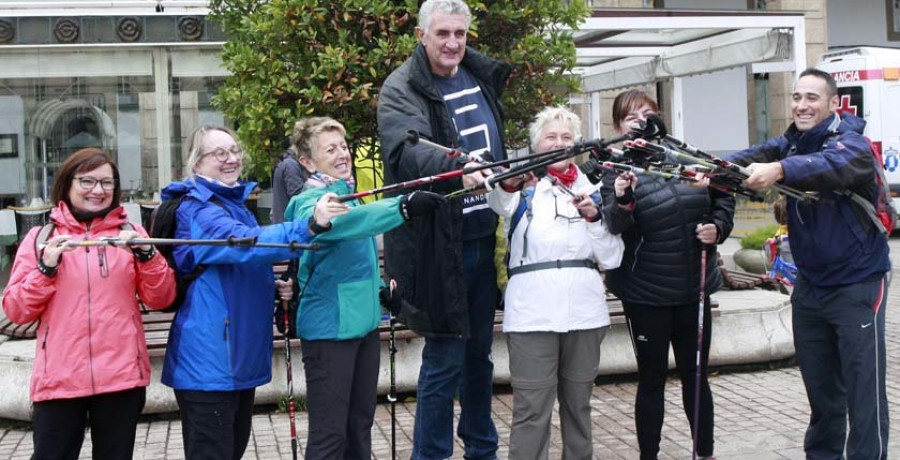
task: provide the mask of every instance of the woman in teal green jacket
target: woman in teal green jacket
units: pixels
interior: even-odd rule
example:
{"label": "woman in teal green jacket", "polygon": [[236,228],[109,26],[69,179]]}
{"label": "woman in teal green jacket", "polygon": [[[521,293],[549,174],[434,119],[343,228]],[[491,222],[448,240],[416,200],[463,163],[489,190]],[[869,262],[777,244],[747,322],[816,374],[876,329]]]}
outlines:
{"label": "woman in teal green jacket", "polygon": [[377,330],[381,315],[378,293],[383,284],[379,271],[375,236],[390,230],[417,216],[430,212],[445,200],[439,195],[420,191],[363,205],[357,200],[328,203],[341,215],[332,219],[330,224],[320,225],[314,218],[315,205],[322,197],[353,194],[352,160],[345,138],[346,132],[341,124],[327,116],[301,119],[295,124],[292,143],[299,154],[299,161],[311,174],[302,193],[291,200],[285,212],[285,220],[310,219],[310,229],[316,235],[312,242],[322,243],[322,249],[304,256],[301,261],[298,279],[301,294],[297,325],[306,377],[309,430],[306,457],[320,459],[371,458],[371,429],[375,411],[380,354],[380,343]]}

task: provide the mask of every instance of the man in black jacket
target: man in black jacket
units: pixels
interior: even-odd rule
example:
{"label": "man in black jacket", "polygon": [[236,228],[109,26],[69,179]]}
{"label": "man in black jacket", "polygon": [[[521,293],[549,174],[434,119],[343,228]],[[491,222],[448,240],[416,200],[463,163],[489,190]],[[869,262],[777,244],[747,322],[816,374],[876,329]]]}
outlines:
{"label": "man in black jacket", "polygon": [[270,220],[272,224],[281,223],[285,221],[284,212],[290,199],[301,192],[308,175],[301,166],[297,158],[294,147],[291,144],[291,138],[285,138],[286,143],[281,146],[285,149],[280,161],[273,172],[272,187],[273,201],[270,216]]}
{"label": "man in black jacket", "polygon": [[[426,339],[418,385],[413,458],[448,458],[453,452],[453,398],[459,390],[461,413],[458,432],[465,444],[466,458],[495,458],[498,438],[491,416],[491,403],[493,367],[490,355],[493,333],[493,321],[498,292],[493,262],[497,217],[487,206],[484,196],[472,196],[446,203],[429,218],[416,220],[385,235],[385,262],[387,274],[397,281],[404,301],[400,319]],[[499,97],[512,68],[464,46],[472,15],[463,0],[428,0],[420,7],[417,33],[420,43],[409,60],[390,75],[381,90],[377,109],[387,184],[462,168],[475,158],[491,161],[504,158],[502,114]],[[438,144],[464,149],[469,155],[455,158],[426,146],[404,142],[410,129]],[[486,176],[479,171],[458,179],[433,184],[432,191],[443,193],[482,182]]]}

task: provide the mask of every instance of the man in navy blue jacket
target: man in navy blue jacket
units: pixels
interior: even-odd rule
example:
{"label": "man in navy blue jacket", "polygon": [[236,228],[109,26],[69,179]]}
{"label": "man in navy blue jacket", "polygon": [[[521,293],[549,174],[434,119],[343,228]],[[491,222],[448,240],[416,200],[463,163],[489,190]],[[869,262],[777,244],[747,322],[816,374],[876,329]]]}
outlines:
{"label": "man in navy blue jacket", "polygon": [[[876,198],[875,158],[862,134],[866,121],[849,114],[838,115],[837,87],[831,75],[816,69],[808,69],[801,73],[792,93],[792,124],[784,135],[725,158],[747,167],[753,174],[744,183],[751,188],[765,190],[777,183],[816,193],[817,201],[802,201],[788,197],[788,223],[791,247],[799,272],[792,297],[794,342],[798,361],[811,408],[810,422],[806,432],[804,447],[808,459],[842,459],[846,445],[846,459],[886,459],[889,431],[887,398],[885,394],[885,353],[884,324],[887,290],[891,265],[886,237],[867,216],[862,206],[852,201],[847,192],[853,192],[874,203]],[[846,436],[848,411],[851,432]]]}

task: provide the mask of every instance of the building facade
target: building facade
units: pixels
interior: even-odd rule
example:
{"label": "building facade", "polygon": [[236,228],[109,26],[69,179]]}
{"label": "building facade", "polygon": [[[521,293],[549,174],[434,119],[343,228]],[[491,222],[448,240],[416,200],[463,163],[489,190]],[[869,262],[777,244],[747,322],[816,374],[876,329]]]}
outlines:
{"label": "building facade", "polygon": [[110,153],[118,163],[125,195],[137,199],[151,199],[160,187],[183,176],[183,144],[186,136],[201,123],[221,124],[227,122],[209,103],[226,75],[218,55],[225,38],[217,23],[210,18],[204,1],[143,1],[74,2],[77,7],[61,7],[61,1],[0,2],[0,197],[3,205],[36,206],[46,202],[54,173],[66,156],[83,147],[100,147]]}

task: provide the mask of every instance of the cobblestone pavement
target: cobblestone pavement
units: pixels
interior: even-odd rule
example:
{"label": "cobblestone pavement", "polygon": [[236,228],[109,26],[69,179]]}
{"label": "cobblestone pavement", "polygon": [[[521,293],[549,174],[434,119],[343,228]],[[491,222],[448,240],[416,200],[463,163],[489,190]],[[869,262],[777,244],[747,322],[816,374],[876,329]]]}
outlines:
{"label": "cobblestone pavement", "polygon": [[[755,460],[778,459],[803,459],[802,440],[808,417],[808,407],[798,368],[784,367],[779,369],[738,372],[718,372],[711,376],[716,412],[716,453],[719,459]],[[637,386],[633,379],[596,385],[592,397],[594,454],[599,459],[638,459],[633,418],[633,401]],[[900,456],[900,368],[900,291],[895,284],[889,295],[887,317],[888,380],[887,391],[891,406],[891,451]],[[289,420],[285,412],[273,411],[254,415],[252,437],[244,459],[291,459]],[[176,420],[153,419],[141,423],[138,428],[135,459],[182,459],[183,455],[180,423]],[[686,459],[691,457],[691,442],[687,421],[680,408],[680,385],[677,379],[669,379],[666,393],[666,420],[663,432],[660,459]],[[0,458],[29,459],[32,451],[32,436],[26,424],[8,424],[0,430]],[[403,402],[396,405],[397,458],[409,458],[416,402]],[[500,458],[507,457],[512,407],[512,393],[499,387],[493,403],[494,418],[501,438]],[[373,431],[373,458],[388,459],[391,453],[391,420],[389,404],[379,404]],[[561,458],[561,450],[558,417],[554,414],[550,458]],[[302,453],[308,430],[305,413],[299,413],[297,423]],[[90,458],[90,439],[88,435],[80,458]],[[895,260],[900,249],[900,239],[890,241]],[[462,445],[458,438],[453,458],[462,458]]]}

